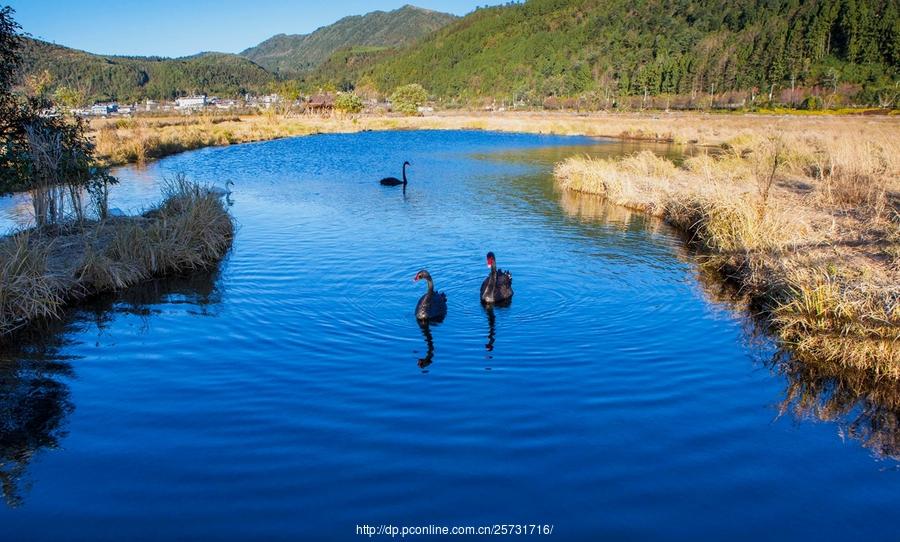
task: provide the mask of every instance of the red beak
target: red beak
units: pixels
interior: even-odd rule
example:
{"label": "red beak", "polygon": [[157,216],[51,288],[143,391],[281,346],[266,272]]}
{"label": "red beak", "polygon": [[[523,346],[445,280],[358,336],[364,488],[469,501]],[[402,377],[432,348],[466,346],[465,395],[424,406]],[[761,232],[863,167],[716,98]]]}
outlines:
{"label": "red beak", "polygon": [[415,282],[419,280],[419,276],[418,274],[413,277],[413,281]]}

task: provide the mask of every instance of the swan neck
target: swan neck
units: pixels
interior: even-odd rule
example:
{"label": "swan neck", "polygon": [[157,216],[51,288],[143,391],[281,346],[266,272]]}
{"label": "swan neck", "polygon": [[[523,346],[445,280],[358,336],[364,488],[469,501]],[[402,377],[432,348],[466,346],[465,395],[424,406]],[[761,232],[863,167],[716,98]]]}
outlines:
{"label": "swan neck", "polygon": [[403,185],[407,184],[406,168],[407,166],[408,165],[404,164],[402,170]]}
{"label": "swan neck", "polygon": [[431,278],[426,278],[427,290],[427,294],[432,294],[434,289],[433,284],[433,282]]}

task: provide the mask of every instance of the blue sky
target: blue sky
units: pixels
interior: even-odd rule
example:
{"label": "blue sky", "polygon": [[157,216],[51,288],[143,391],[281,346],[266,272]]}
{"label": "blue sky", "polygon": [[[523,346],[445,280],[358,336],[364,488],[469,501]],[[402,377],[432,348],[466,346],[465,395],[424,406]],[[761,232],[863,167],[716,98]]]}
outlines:
{"label": "blue sky", "polygon": [[109,1],[99,0],[0,0],[0,4],[11,5],[16,11],[15,18],[28,33],[37,38],[96,53],[107,54],[181,56],[209,50],[236,53],[278,33],[307,33],[349,15],[361,14],[375,10],[392,10],[409,3],[420,7],[462,15],[474,10],[476,6],[499,3],[489,0],[242,0],[174,0],[154,1],[122,0]]}

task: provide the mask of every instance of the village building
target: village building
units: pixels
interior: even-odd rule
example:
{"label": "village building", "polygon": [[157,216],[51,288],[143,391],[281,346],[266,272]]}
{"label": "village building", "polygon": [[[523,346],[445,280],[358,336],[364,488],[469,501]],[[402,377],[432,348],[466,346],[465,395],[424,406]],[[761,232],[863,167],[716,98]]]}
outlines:
{"label": "village building", "polygon": [[177,98],[175,101],[175,107],[179,110],[191,110],[204,108],[207,104],[207,95],[200,95],[198,96],[193,96]]}

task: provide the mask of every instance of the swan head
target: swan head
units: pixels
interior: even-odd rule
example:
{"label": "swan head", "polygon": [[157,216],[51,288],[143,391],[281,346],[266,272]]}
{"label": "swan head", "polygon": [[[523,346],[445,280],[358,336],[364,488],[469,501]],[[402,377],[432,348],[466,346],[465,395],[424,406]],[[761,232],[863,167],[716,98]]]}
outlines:
{"label": "swan head", "polygon": [[407,166],[411,166],[411,163],[407,161],[405,161],[403,165],[404,167]]}
{"label": "swan head", "polygon": [[229,180],[230,181],[227,181],[225,185],[226,187],[226,188],[230,186],[234,186],[235,183],[233,181]]}
{"label": "swan head", "polygon": [[496,260],[495,256],[493,252],[488,252],[486,256],[487,267],[493,269],[496,265]]}
{"label": "swan head", "polygon": [[428,271],[424,269],[418,271],[416,275],[414,276],[413,281],[426,280],[430,281],[432,279]]}

